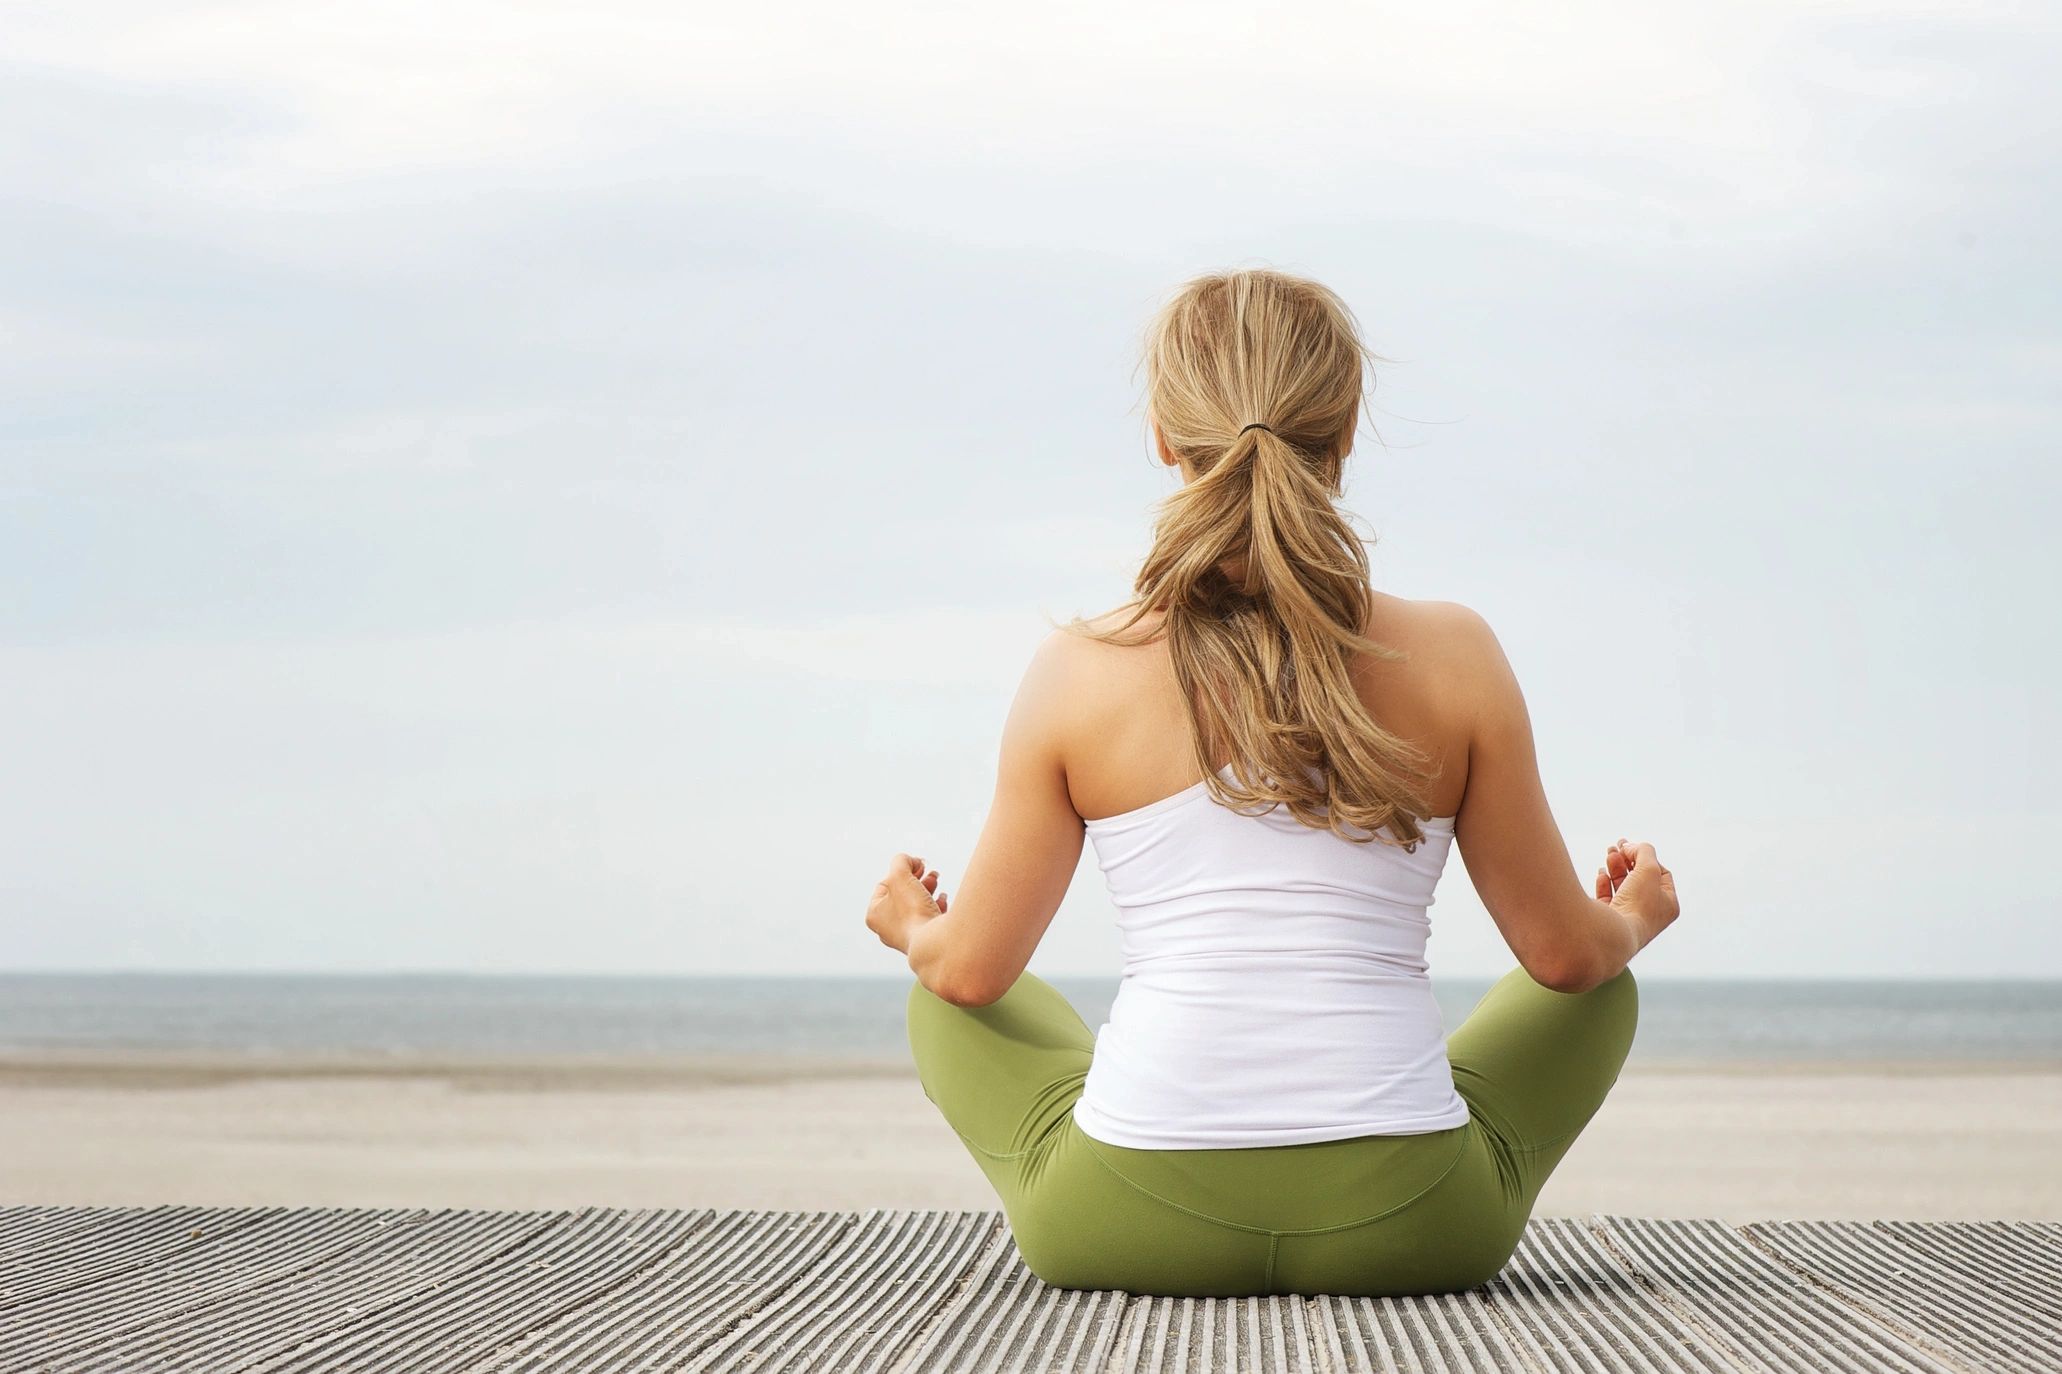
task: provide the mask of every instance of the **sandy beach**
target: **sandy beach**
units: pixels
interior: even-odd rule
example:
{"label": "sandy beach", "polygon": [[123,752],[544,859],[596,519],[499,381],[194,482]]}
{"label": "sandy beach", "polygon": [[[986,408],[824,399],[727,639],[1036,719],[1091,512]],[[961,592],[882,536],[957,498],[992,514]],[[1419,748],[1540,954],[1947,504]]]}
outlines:
{"label": "sandy beach", "polygon": [[[44,1057],[0,1062],[0,1204],[295,1204],[457,1207],[687,1206],[852,1209],[871,1207],[991,1208],[986,1181],[924,1096],[905,1062],[709,1057],[675,1061],[421,1062]],[[2062,1208],[2062,1064],[1723,1065],[1633,1066],[1544,1193],[1541,1215],[1602,1212],[1742,1221],[1767,1218],[2058,1219]]]}

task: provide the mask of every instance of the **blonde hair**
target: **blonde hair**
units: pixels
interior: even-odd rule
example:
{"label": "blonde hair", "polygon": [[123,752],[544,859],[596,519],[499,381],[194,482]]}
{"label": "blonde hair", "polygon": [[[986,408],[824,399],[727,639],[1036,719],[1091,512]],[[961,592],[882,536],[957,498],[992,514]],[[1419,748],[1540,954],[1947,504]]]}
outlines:
{"label": "blonde hair", "polygon": [[[1426,755],[1373,720],[1351,678],[1352,653],[1399,659],[1402,655],[1361,635],[1371,601],[1366,545],[1335,502],[1374,356],[1363,346],[1353,314],[1331,290],[1308,279],[1257,269],[1206,274],[1185,284],[1153,317],[1143,341],[1147,405],[1167,444],[1195,475],[1161,504],[1151,549],[1137,573],[1128,619],[1104,630],[1077,616],[1062,629],[1119,645],[1151,642],[1153,632],[1121,638],[1151,610],[1162,609],[1172,666],[1184,697],[1197,764],[1214,799],[1236,808],[1286,806],[1298,822],[1359,842],[1375,839],[1412,849],[1421,836]],[[1230,755],[1230,784],[1211,765],[1218,754]],[[1221,565],[1236,558],[1244,564],[1236,581]]]}

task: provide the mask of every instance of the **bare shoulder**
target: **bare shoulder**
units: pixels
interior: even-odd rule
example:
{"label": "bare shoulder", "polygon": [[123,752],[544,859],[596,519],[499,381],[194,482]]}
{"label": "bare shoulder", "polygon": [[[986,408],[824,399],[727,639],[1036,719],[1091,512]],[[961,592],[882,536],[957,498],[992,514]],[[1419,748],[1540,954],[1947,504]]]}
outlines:
{"label": "bare shoulder", "polygon": [[[1159,613],[1149,612],[1133,623],[1134,606],[1128,604],[1052,630],[1039,649],[1041,692],[1054,698],[1050,720],[1067,761],[1067,770],[1078,803],[1112,813],[1129,807],[1171,787],[1162,775],[1170,758],[1177,772],[1186,756],[1187,727]],[[1095,637],[1115,633],[1116,641]]]}
{"label": "bare shoulder", "polygon": [[[1111,642],[1080,632],[1080,628],[1061,625],[1050,630],[1034,651],[1024,676],[1023,693],[1051,701],[1051,719],[1062,726],[1080,727],[1127,697],[1128,691],[1150,674],[1155,656],[1164,663],[1164,642],[1156,639],[1142,646]],[[1129,617],[1126,607],[1081,619],[1081,625],[1102,634],[1123,628]],[[1156,628],[1156,619],[1146,619],[1124,633],[1127,640]]]}
{"label": "bare shoulder", "polygon": [[[1123,632],[1123,639],[1155,642],[1164,617],[1160,611],[1150,610],[1138,615],[1135,603],[1126,603],[1100,614],[1081,618],[1083,626],[1101,633]],[[1145,646],[1110,642],[1065,630],[1061,630],[1068,638],[1106,650],[1124,650]],[[1137,617],[1133,624],[1134,613]]]}
{"label": "bare shoulder", "polygon": [[1469,605],[1447,600],[1410,600],[1377,592],[1372,605],[1370,638],[1404,654],[1402,660],[1370,662],[1367,670],[1374,683],[1395,683],[1395,695],[1425,703],[1428,711],[1448,729],[1470,729],[1470,723],[1509,704],[1516,689],[1501,644],[1485,618]]}
{"label": "bare shoulder", "polygon": [[1485,619],[1472,608],[1459,602],[1439,600],[1412,600],[1377,592],[1372,597],[1370,638],[1422,660],[1426,666],[1450,670],[1485,666],[1490,658],[1502,656],[1496,637]]}
{"label": "bare shoulder", "polygon": [[[1163,617],[1150,611],[1132,623],[1132,607],[1125,606],[1093,616],[1082,616],[1077,624],[1060,626],[1051,631],[1039,651],[1041,657],[1050,659],[1056,670],[1062,668],[1096,680],[1126,680],[1151,671],[1152,663],[1166,661],[1166,640],[1158,633]],[[1117,635],[1115,641],[1098,636]]]}

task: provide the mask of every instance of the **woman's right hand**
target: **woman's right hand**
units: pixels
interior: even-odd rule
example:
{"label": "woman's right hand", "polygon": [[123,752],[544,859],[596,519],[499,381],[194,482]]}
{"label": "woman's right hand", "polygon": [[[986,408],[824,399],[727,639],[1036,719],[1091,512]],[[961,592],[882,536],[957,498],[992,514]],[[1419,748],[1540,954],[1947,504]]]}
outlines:
{"label": "woman's right hand", "polygon": [[1672,873],[1660,864],[1653,845],[1622,839],[1607,850],[1605,865],[1596,872],[1595,895],[1628,918],[1639,935],[1642,948],[1678,917],[1680,910]]}

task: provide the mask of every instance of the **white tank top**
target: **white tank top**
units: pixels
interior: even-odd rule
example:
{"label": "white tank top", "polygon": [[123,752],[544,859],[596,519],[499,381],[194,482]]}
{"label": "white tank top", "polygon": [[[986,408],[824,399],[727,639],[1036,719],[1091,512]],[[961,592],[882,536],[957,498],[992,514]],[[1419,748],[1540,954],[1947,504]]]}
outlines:
{"label": "white tank top", "polygon": [[1150,1149],[1195,1149],[1281,1145],[1361,1136],[1429,1133],[1465,1124],[1469,1114],[1452,1081],[1439,1012],[1427,976],[1428,911],[1453,838],[1453,818],[1429,818],[1414,853],[1375,840],[1361,844],[1297,822],[1284,806],[1245,816],[1215,801],[1200,782],[1152,804],[1085,824],[1118,914],[1123,977],[1108,1019],[1096,1032],[1093,1059],[1072,1117],[1088,1136],[1113,1145]]}

